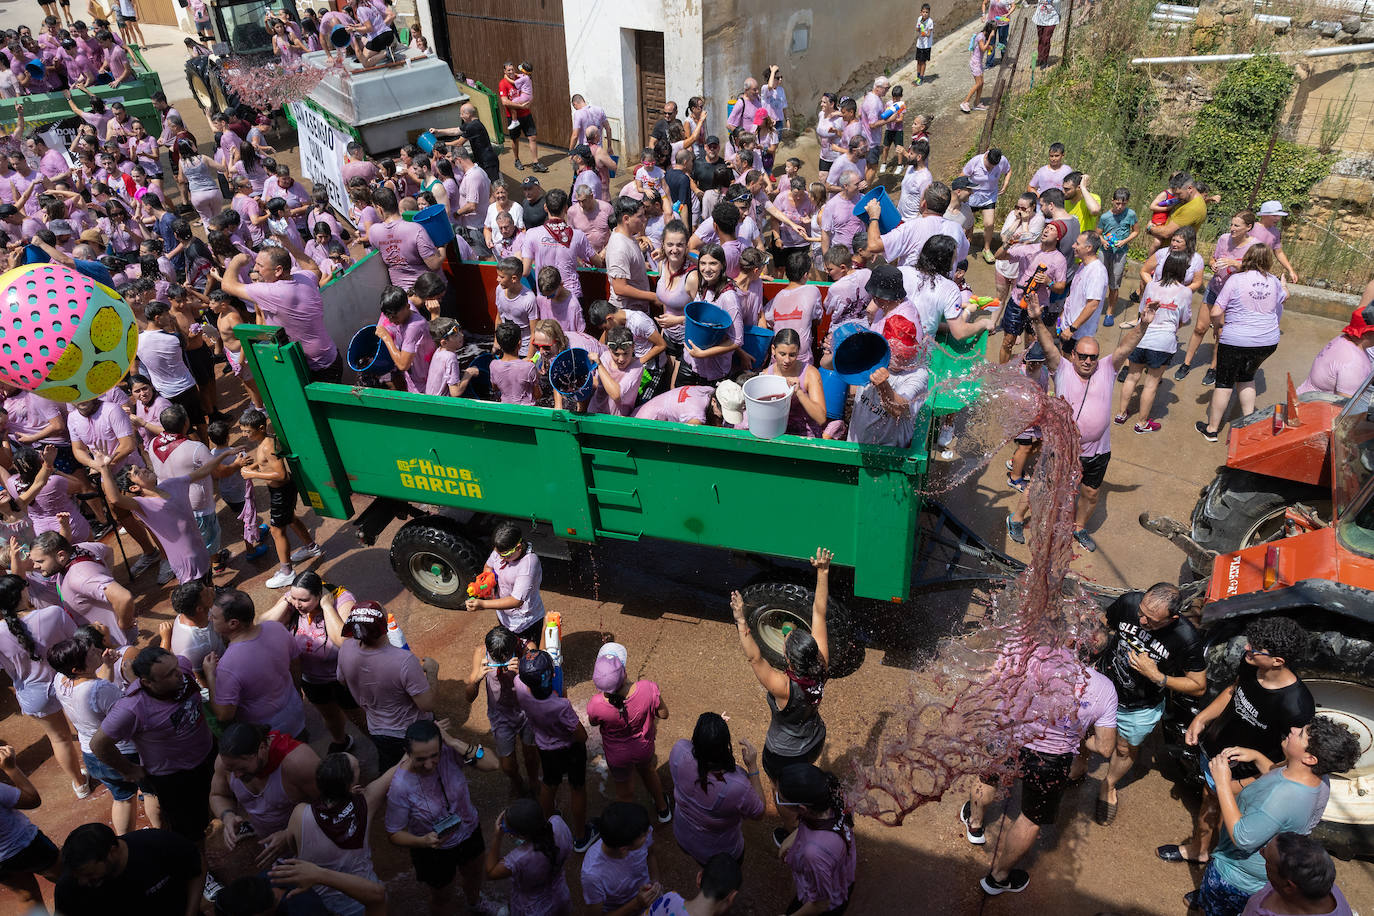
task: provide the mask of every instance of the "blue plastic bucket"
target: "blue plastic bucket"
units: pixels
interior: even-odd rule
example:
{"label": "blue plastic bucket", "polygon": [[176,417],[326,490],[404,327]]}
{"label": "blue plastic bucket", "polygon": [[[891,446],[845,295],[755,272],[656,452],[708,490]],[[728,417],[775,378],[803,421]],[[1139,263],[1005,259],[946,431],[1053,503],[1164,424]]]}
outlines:
{"label": "blue plastic bucket", "polygon": [[487,352],[478,355],[470,365],[478,370],[478,374],[473,378],[468,390],[478,397],[486,397],[490,392],[490,365],[496,357],[495,353]]}
{"label": "blue plastic bucket", "polygon": [[858,386],[867,385],[872,372],[889,364],[890,352],[887,342],[882,336],[866,328],[858,322],[846,322],[836,329],[833,336],[834,347],[833,364],[834,371],[848,384]]}
{"label": "blue plastic bucket", "polygon": [[45,68],[40,58],[33,58],[24,65],[26,70],[32,79],[37,80],[42,80],[45,76]]}
{"label": "blue plastic bucket", "polygon": [[556,355],[550,363],[548,375],[551,386],[566,398],[570,398],[575,401],[584,401],[590,398],[595,386],[595,374],[594,363],[586,350],[579,348],[569,348]]}
{"label": "blue plastic bucket", "polygon": [[832,370],[818,367],[822,381],[827,418],[836,420],[843,419],[849,385],[838,373]]}
{"label": "blue plastic bucket", "polygon": [[424,153],[431,154],[439,142],[432,131],[425,131],[417,138],[416,142],[419,147]]}
{"label": "blue plastic bucket", "polygon": [[902,221],[901,215],[884,188],[878,187],[866,193],[854,207],[853,214],[858,217],[867,225],[869,218],[865,209],[869,201],[876,200],[880,203],[881,210],[878,220],[881,233],[885,234],[897,228]]}
{"label": "blue plastic bucket", "polygon": [[686,306],[684,331],[686,340],[700,349],[708,349],[718,344],[727,333],[732,323],[729,313],[714,304],[703,301],[693,301]]}
{"label": "blue plastic bucket", "polygon": [[376,335],[376,325],[367,325],[360,329],[353,337],[347,349],[346,360],[350,368],[360,373],[375,375],[387,375],[395,370],[395,365],[387,349]]}
{"label": "blue plastic bucket", "polygon": [[455,238],[447,207],[443,204],[435,204],[418,211],[414,216],[413,221],[423,227],[436,247],[441,248],[445,246]]}
{"label": "blue plastic bucket", "polygon": [[330,31],[330,43],[336,48],[341,49],[347,47],[350,43],[350,36],[346,27],[342,26],[338,26]]}
{"label": "blue plastic bucket", "polygon": [[753,367],[755,371],[761,370],[767,362],[769,353],[769,347],[775,332],[768,328],[756,326],[746,328],[742,347],[754,360]]}

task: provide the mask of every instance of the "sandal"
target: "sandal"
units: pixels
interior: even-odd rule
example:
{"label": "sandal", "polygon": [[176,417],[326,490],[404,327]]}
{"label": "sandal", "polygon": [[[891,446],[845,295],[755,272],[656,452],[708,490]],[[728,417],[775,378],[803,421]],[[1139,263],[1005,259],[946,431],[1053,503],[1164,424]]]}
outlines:
{"label": "sandal", "polygon": [[1205,865],[1211,860],[1207,859],[1192,859],[1186,858],[1182,855],[1180,845],[1176,844],[1160,845],[1156,851],[1157,857],[1166,862],[1177,863],[1181,862],[1190,864]]}
{"label": "sandal", "polygon": [[1108,802],[1098,797],[1095,804],[1095,819],[1098,824],[1105,826],[1109,825],[1114,821],[1117,814],[1118,808],[1117,804]]}
{"label": "sandal", "polygon": [[1134,328],[1138,324],[1138,320],[1122,321],[1118,325],[1119,330],[1129,330]]}
{"label": "sandal", "polygon": [[514,166],[517,171],[522,171],[524,168],[524,164],[519,160],[515,160]]}

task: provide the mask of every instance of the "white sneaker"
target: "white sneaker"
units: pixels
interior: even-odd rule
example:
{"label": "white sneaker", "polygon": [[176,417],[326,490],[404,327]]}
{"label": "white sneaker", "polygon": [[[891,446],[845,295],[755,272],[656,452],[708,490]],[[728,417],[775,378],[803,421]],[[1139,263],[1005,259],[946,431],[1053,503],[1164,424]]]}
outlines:
{"label": "white sneaker", "polygon": [[296,574],[293,569],[279,569],[277,573],[267,580],[266,587],[273,589],[283,588],[289,586],[294,581]]}
{"label": "white sneaker", "polygon": [[290,554],[290,560],[294,563],[301,562],[321,556],[323,552],[321,547],[317,544],[310,544],[297,549]]}
{"label": "white sneaker", "polygon": [[508,131],[512,131],[516,129],[520,126],[519,120],[512,118],[512,120],[508,123],[507,128]]}

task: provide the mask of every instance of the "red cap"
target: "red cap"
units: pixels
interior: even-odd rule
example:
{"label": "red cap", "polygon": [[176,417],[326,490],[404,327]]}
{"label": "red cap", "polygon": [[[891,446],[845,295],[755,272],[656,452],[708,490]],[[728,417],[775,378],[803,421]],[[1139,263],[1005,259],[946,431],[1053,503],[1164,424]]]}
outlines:
{"label": "red cap", "polygon": [[899,363],[908,362],[915,357],[919,349],[920,339],[920,329],[909,319],[901,314],[888,316],[883,325],[883,336],[888,343],[892,358]]}
{"label": "red cap", "polygon": [[1367,333],[1374,333],[1374,303],[1362,308],[1358,308],[1352,312],[1350,322],[1344,329],[1345,334],[1357,339]]}
{"label": "red cap", "polygon": [[364,642],[374,642],[386,633],[387,625],[387,616],[385,611],[378,603],[371,601],[361,601],[354,605],[343,628],[344,635],[359,639]]}
{"label": "red cap", "polygon": [[1046,224],[1056,229],[1058,235],[1058,239],[1061,240],[1067,235],[1068,227],[1066,220],[1054,220]]}
{"label": "red cap", "polygon": [[768,110],[760,106],[756,111],[753,117],[753,124],[756,126],[761,126],[766,118],[770,116]]}

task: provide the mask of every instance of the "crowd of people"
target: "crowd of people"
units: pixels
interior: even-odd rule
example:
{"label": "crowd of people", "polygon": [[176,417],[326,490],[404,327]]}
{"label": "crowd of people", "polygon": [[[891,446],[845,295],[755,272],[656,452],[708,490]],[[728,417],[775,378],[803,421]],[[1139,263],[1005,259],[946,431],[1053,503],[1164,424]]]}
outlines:
{"label": "crowd of people", "polygon": [[[598,651],[584,720],[564,694],[547,644],[540,561],[516,524],[498,526],[484,570],[496,587],[467,606],[496,616],[462,683],[469,703],[485,695],[491,746],[454,735],[436,698],[437,664],[406,649],[382,606],[303,567],[321,556],[234,328],[245,321],[277,325],[302,348],[312,381],[343,381],[344,354],[326,330],[321,288],[371,250],[386,267],[375,334],[396,370],[370,382],[437,397],[468,397],[678,423],[748,428],[742,385],[757,373],[783,378],[794,393],[787,429],[795,435],[908,447],[929,385],[921,354],[936,335],[1000,334],[998,357],[1074,404],[1083,452],[1074,537],[1088,551],[1114,424],[1157,433],[1157,385],[1189,328],[1179,382],[1212,329],[1211,401],[1197,431],[1216,442],[1234,391],[1242,414],[1255,410],[1255,372],[1275,348],[1292,268],[1282,250],[1280,201],[1236,213],[1207,261],[1196,249],[1210,198],[1204,184],[1179,172],[1138,217],[1123,187],[1105,205],[1057,142],[1008,208],[1014,176],[999,148],[979,151],[946,183],[930,173],[932,116],[906,113],[901,87],[880,76],[859,99],[823,94],[816,122],[817,162],[787,156],[779,136],[793,121],[779,66],[747,79],[724,117],[698,96],[666,106],[632,172],[618,177],[605,110],[572,95],[571,186],[546,188],[535,174],[508,186],[497,150],[471,103],[428,153],[412,145],[376,161],[355,143],[343,170],[350,212],[334,212],[327,191],[295,179],[258,124],[209,111],[213,138],[202,144],[160,93],[157,135],[120,106],[70,94],[129,79],[133,16],[68,27],[50,9],[40,36],[10,34],[6,93],[64,91],[83,124],[65,151],[19,121],[0,169],[0,227],[11,266],[45,257],[117,289],[139,320],[137,364],[123,385],[71,408],[4,384],[0,576],[0,657],[23,714],[37,720],[78,800],[106,789],[111,813],[55,842],[41,830],[40,798],[7,746],[0,753],[0,884],[42,907],[39,877],[56,882],[57,910],[76,916],[130,900],[146,913],[194,912],[208,896],[222,914],[386,912],[386,891],[372,864],[374,814],[391,844],[406,849],[434,912],[492,909],[483,881],[508,880],[510,913],[569,913],[568,869],[579,867],[584,904],[615,915],[724,913],[743,884],[743,823],[777,810],[773,839],[796,887],[789,913],[844,913],[859,865],[851,807],[835,774],[823,770],[829,552],[818,549],[812,625],[787,635],[784,671],[769,666],[750,632],[743,597],[731,596],[743,653],[765,691],[771,722],[760,752],[709,711],[669,751],[664,785],[654,738],[669,709],[656,682],[629,679],[627,648],[611,642]],[[1256,912],[1343,912],[1328,856],[1305,835],[1321,818],[1327,777],[1352,765],[1353,735],[1316,709],[1300,678],[1302,632],[1283,619],[1252,623],[1242,668],[1188,728],[1209,788],[1192,837],[1158,856],[1208,865],[1195,901],[1211,916]],[[1092,658],[1043,658],[1044,669],[1083,680],[1081,714],[1030,730],[1017,755],[1023,798],[980,885],[990,895],[1023,890],[1031,879],[1017,865],[1093,753],[1109,758],[1095,819],[1110,826],[1121,803],[1117,788],[1160,718],[1167,692],[1201,697],[1208,689],[1199,639],[1171,585],[1118,601]],[[269,19],[282,65],[324,47],[376,64],[395,46],[393,9],[367,2],[319,17]],[[1349,396],[1370,372],[1374,308],[1368,300],[1316,359],[1300,391]],[[533,67],[510,62],[499,84],[516,171],[546,172],[535,140]],[[494,335],[461,326],[449,309],[454,261],[496,261]],[[837,332],[847,324],[883,336],[891,361],[830,403]],[[276,554],[271,607],[214,582],[237,558]],[[664,890],[653,826],[669,824],[680,852],[699,865],[698,887]],[[616,797],[592,817],[587,782],[588,729],[598,729]],[[959,816],[968,842],[982,846],[996,786],[978,782]],[[728,320],[718,343],[704,348],[685,334],[690,302],[712,303]],[[974,50],[979,66],[1005,42],[1009,4],[990,0]],[[468,780],[498,769],[509,784],[511,804],[499,813],[475,807]],[[206,875],[206,842],[256,850],[245,874]],[[591,356],[590,388],[574,392],[552,368],[570,347]],[[1039,441],[1028,429],[1007,465],[1009,487],[1025,491]],[[966,282],[970,254],[993,265],[997,307],[989,311]],[[135,599],[173,583],[169,621],[139,620]],[[438,243],[404,212],[445,208],[454,240]],[[901,223],[885,227],[881,201],[859,199],[891,174]],[[1120,302],[1129,245],[1147,246],[1138,292]],[[139,548],[121,579],[109,540],[117,528]],[[584,296],[579,268],[605,267],[608,298]],[[1006,521],[1010,539],[1022,541],[1030,503],[1022,498]],[[305,742],[308,709],[330,735],[324,754]],[[934,30],[924,7],[918,46],[927,63]],[[1119,322],[1123,334],[1108,356],[1096,333]],[[745,346],[752,329],[772,336],[762,351]]]}

